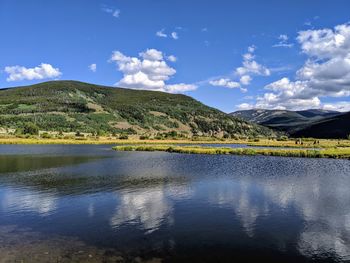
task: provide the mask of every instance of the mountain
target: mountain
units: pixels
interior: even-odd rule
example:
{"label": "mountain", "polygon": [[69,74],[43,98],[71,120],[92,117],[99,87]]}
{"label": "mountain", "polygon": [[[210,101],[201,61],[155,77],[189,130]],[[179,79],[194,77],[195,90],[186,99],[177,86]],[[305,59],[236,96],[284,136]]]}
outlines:
{"label": "mountain", "polygon": [[307,127],[296,132],[291,136],[296,137],[302,137],[325,138],[347,138],[350,134],[350,112],[344,114],[338,115],[334,117],[330,117],[314,123]]}
{"label": "mountain", "polygon": [[309,109],[307,110],[299,111],[295,111],[299,114],[303,116],[308,118],[319,117],[333,117],[337,115],[342,114],[340,112],[328,110],[318,109]]}
{"label": "mountain", "polygon": [[224,135],[239,136],[255,136],[259,135],[270,136],[274,134],[270,129],[242,120],[205,105],[188,96],[176,94],[170,94],[162,92],[137,90],[102,86],[74,81],[52,81],[29,86],[8,88],[0,90],[0,128],[21,128],[26,122],[34,122],[41,130],[52,131],[94,132],[140,134],[152,135],[175,131],[186,136],[199,135],[211,135],[220,137]]}
{"label": "mountain", "polygon": [[321,120],[339,115],[341,113],[334,111],[330,111],[318,109],[312,109],[300,111],[276,110],[254,109],[250,110],[246,110],[238,111],[231,113],[232,116],[239,117],[245,120],[269,127],[275,129],[287,132],[291,134]]}

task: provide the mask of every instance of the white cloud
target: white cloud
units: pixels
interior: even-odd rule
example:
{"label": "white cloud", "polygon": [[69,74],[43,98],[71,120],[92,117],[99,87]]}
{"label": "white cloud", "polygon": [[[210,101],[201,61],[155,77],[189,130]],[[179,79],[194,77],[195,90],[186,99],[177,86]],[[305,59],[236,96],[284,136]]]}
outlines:
{"label": "white cloud", "polygon": [[251,53],[255,52],[256,48],[256,46],[254,45],[252,45],[248,47],[248,52]]}
{"label": "white cloud", "polygon": [[348,101],[340,101],[342,102],[330,103],[325,103],[322,108],[325,110],[337,111],[344,112],[349,112],[350,110],[350,102]]}
{"label": "white cloud", "polygon": [[177,57],[176,57],[173,55],[169,55],[168,57],[167,55],[167,60],[169,60],[171,62],[176,62],[177,61]]}
{"label": "white cloud", "polygon": [[247,103],[243,103],[237,106],[238,110],[249,110],[254,108],[255,106],[252,104]]}
{"label": "white cloud", "polygon": [[96,72],[97,68],[97,66],[94,62],[93,64],[89,65],[89,70],[93,71],[91,72]]}
{"label": "white cloud", "polygon": [[[165,38],[169,37],[175,40],[179,39],[178,33],[175,31],[174,31],[170,33],[169,34],[165,32],[165,29],[162,29],[156,32],[156,34],[157,37]],[[179,27],[175,28],[179,30],[181,29],[183,29]]]}
{"label": "white cloud", "polygon": [[179,38],[177,32],[172,32],[171,35],[172,38],[176,40]]}
{"label": "white cloud", "polygon": [[188,91],[192,91],[197,89],[197,86],[193,84],[189,84],[179,83],[181,84],[177,84],[167,85],[165,87],[165,91],[171,93],[180,93]]}
{"label": "white cloud", "polygon": [[288,43],[289,37],[287,35],[283,34],[280,34],[278,38],[279,42],[271,47],[285,47],[290,48],[294,46],[294,44],[292,43]]}
{"label": "white cloud", "polygon": [[103,11],[112,15],[113,17],[118,18],[119,18],[121,11],[119,9],[115,9],[108,7],[105,6],[101,8],[102,10]]}
{"label": "white cloud", "polygon": [[280,42],[276,44],[271,47],[282,47],[291,48],[295,45],[291,43],[286,43]]}
{"label": "white cloud", "polygon": [[112,13],[113,17],[119,18],[120,14],[120,10],[119,9],[115,9],[117,10],[114,10],[113,15]]}
{"label": "white cloud", "polygon": [[341,24],[343,25],[338,25],[333,29],[308,30],[299,32],[297,39],[301,45],[302,51],[309,56],[319,58],[328,59],[340,56],[345,56],[349,54],[350,44],[350,24]]}
{"label": "white cloud", "polygon": [[145,60],[155,61],[159,61],[163,60],[163,56],[162,52],[155,49],[148,49],[144,52],[139,53],[140,57],[141,57]]}
{"label": "white cloud", "polygon": [[229,88],[241,88],[240,83],[233,81],[227,78],[220,78],[222,79],[214,80],[209,81],[209,84],[213,86],[219,86]]}
{"label": "white cloud", "polygon": [[[123,73],[123,78],[115,84],[127,88],[153,90],[162,91],[174,93],[183,92],[191,90],[195,90],[197,86],[190,84],[166,84],[165,82],[169,80],[176,72],[176,70],[168,65],[164,59],[164,56],[162,52],[155,49],[148,49],[145,51],[139,53],[139,57],[129,57],[118,51],[113,51],[110,61],[114,62],[118,65],[118,70]],[[173,59],[176,57],[174,56],[169,59]]]}
{"label": "white cloud", "polygon": [[255,61],[255,57],[253,53],[257,47],[253,46],[249,46],[251,47],[248,47],[248,52],[249,53],[243,54],[243,59],[242,66],[237,68],[235,71],[237,75],[241,76],[251,74],[259,75],[264,76],[269,76],[270,74],[270,70],[264,66],[260,64]]}
{"label": "white cloud", "polygon": [[[350,24],[343,24],[334,27],[333,29],[308,30],[299,32],[297,39],[301,46],[302,52],[308,56],[304,66],[297,71],[296,76],[296,80],[292,81],[287,78],[283,78],[264,87],[271,91],[257,98],[257,107],[273,108],[302,109],[320,107],[341,107],[340,105],[322,104],[320,98],[325,97],[345,97],[350,96]],[[343,104],[343,109],[347,108]]]}
{"label": "white cloud", "polygon": [[59,77],[62,73],[60,72],[59,68],[54,68],[51,64],[42,63],[38,66],[33,68],[28,68],[21,66],[15,65],[17,66],[9,66],[5,67],[4,71],[9,75],[6,80],[10,82],[11,81],[31,80],[38,79],[46,79],[55,78]]}
{"label": "white cloud", "polygon": [[249,75],[243,75],[240,79],[240,83],[243,85],[249,85],[252,79]]}
{"label": "white cloud", "polygon": [[288,41],[289,37],[287,35],[283,34],[281,34],[278,38],[279,40],[284,41]]}
{"label": "white cloud", "polygon": [[252,80],[252,75],[268,76],[271,74],[269,69],[255,61],[255,57],[254,53],[256,49],[256,45],[252,45],[248,47],[248,52],[242,55],[243,59],[242,66],[235,69],[232,78],[236,78],[240,80],[235,81],[228,77],[223,77],[212,80],[206,82],[213,86],[218,86],[230,88],[240,88],[241,92],[248,92],[247,88],[244,88],[240,85],[244,85],[246,86],[250,84]]}
{"label": "white cloud", "polygon": [[209,29],[205,27],[201,29],[201,32],[207,32],[208,30]]}
{"label": "white cloud", "polygon": [[267,89],[273,91],[266,93],[262,96],[257,98],[256,108],[273,109],[288,109],[299,110],[307,108],[316,108],[320,107],[321,103],[317,96],[308,96],[306,90],[307,92],[307,84],[303,81],[298,81],[292,82],[287,78],[283,78],[264,87]]}
{"label": "white cloud", "polygon": [[113,13],[113,9],[108,7],[102,7],[101,10],[107,13]]}
{"label": "white cloud", "polygon": [[156,32],[156,36],[164,38],[167,38],[168,37],[166,33],[164,33],[165,29],[161,29],[163,30],[160,30]]}

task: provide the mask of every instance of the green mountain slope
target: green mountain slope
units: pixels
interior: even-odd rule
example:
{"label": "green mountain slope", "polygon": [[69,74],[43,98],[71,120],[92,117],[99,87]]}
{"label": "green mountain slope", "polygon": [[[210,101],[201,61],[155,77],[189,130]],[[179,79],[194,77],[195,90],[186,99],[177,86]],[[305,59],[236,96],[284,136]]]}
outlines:
{"label": "green mountain slope", "polygon": [[277,110],[254,109],[250,110],[238,111],[230,114],[234,116],[239,117],[248,121],[256,123],[275,129],[287,132],[291,134],[308,126],[312,124],[320,121],[327,118],[336,116],[340,114],[339,112],[314,109],[299,111]]}
{"label": "green mountain slope", "polygon": [[29,86],[4,89],[0,90],[0,127],[7,128],[20,128],[27,122],[34,122],[41,130],[54,131],[60,130],[65,131],[75,131],[92,132],[103,131],[109,133],[147,134],[152,135],[172,131],[176,131],[187,136],[198,135],[216,136],[220,137],[226,134],[232,136],[239,135],[254,136],[261,135],[270,136],[274,134],[270,129],[244,121],[207,106],[185,95],[178,95],[152,91],[146,91],[107,87],[72,81],[51,81]]}
{"label": "green mountain slope", "polygon": [[291,135],[294,137],[302,137],[325,138],[347,138],[350,134],[350,112],[343,114],[337,116],[324,119],[296,132]]}

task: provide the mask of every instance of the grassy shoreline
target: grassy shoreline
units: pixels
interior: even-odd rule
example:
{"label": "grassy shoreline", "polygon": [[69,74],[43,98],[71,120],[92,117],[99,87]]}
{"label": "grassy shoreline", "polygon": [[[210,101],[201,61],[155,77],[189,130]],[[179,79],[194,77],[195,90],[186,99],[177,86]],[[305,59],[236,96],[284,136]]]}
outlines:
{"label": "grassy shoreline", "polygon": [[58,144],[67,145],[71,144],[76,145],[93,144],[98,145],[98,144],[141,145],[163,145],[186,144],[194,145],[197,144],[217,144],[221,145],[230,144],[239,144],[260,147],[272,147],[295,148],[316,148],[321,149],[348,148],[350,149],[350,140],[320,139],[303,139],[303,144],[297,143],[296,145],[295,140],[291,139],[286,141],[281,141],[265,139],[261,139],[257,141],[254,141],[246,139],[235,140],[229,139],[225,140],[213,139],[201,139],[197,140],[183,139],[145,140],[141,140],[137,138],[121,139],[117,139],[112,137],[86,138],[33,138],[5,137],[0,137],[0,145],[3,144]]}
{"label": "grassy shoreline", "polygon": [[97,139],[92,138],[84,139],[79,138],[73,139],[61,139],[55,138],[51,139],[37,138],[13,138],[0,138],[0,144],[39,144],[73,144],[75,145],[84,144],[136,144],[140,145],[149,144],[201,144],[246,144],[249,142],[243,140],[237,141],[229,140],[231,141],[209,140],[185,140],[177,139],[179,140],[174,139],[162,140],[151,140],[129,139],[126,140],[110,138],[106,137]]}
{"label": "grassy shoreline", "polygon": [[131,145],[125,146],[119,146],[113,147],[114,150],[119,151],[160,151],[172,153],[193,154],[212,154],[235,155],[248,155],[252,156],[259,155],[269,156],[292,157],[315,158],[329,158],[350,159],[350,148],[342,148],[326,149],[316,150],[294,149],[274,149],[244,148],[226,148],[222,147],[218,148],[200,147],[177,146],[165,145]]}
{"label": "grassy shoreline", "polygon": [[[253,142],[249,140],[178,140],[174,139],[162,140],[146,140],[134,139],[122,140],[109,137],[91,138],[74,138],[66,139],[52,138],[48,139],[40,138],[27,138],[8,137],[4,138],[0,138],[0,144],[32,145],[39,144],[43,145],[47,144],[66,145],[99,145],[101,144],[120,145],[113,148],[114,150],[123,151],[158,151],[184,153],[201,154],[221,154],[244,155],[257,155],[276,156],[297,157],[320,158],[337,158],[350,159],[350,140],[318,140],[319,143],[314,144],[314,140],[307,139],[301,144],[295,144],[295,140],[281,141],[263,139]],[[239,144],[251,146],[269,147],[271,148],[231,148],[225,147],[225,144]],[[215,147],[195,146],[197,144],[218,144],[223,147]],[[174,144],[188,144],[193,146],[179,146]],[[314,150],[311,148],[317,148],[320,150]]]}

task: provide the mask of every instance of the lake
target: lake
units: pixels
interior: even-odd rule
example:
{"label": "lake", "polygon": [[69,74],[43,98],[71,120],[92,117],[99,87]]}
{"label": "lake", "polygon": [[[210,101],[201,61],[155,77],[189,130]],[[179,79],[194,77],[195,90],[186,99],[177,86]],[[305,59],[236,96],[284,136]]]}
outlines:
{"label": "lake", "polygon": [[37,262],[210,262],[256,261],[283,262],[344,262],[350,260],[350,164],[349,160],[287,158],[256,156],[208,155],[188,155],[160,152],[118,152],[111,150],[112,145],[0,145],[0,262],[14,261]]}

